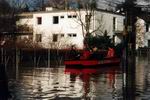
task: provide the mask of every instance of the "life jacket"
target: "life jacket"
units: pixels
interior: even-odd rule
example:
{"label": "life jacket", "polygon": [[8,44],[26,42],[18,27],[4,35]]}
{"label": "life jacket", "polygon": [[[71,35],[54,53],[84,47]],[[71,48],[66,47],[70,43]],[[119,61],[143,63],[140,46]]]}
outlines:
{"label": "life jacket", "polygon": [[81,57],[79,58],[82,59],[88,59],[90,56],[91,52],[88,50],[84,50]]}
{"label": "life jacket", "polygon": [[115,53],[113,48],[109,48],[107,53],[107,57],[114,57],[114,53]]}

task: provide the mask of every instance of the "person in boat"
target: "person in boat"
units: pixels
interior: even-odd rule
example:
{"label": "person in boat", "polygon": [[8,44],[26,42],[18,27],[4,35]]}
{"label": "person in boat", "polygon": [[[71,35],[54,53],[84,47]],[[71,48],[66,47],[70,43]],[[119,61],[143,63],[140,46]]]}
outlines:
{"label": "person in boat", "polygon": [[106,58],[111,58],[115,56],[115,52],[113,48],[111,47],[109,47],[108,50]]}
{"label": "person in boat", "polygon": [[82,60],[86,60],[90,58],[91,52],[91,51],[86,48],[85,48],[82,53],[81,57],[79,58]]}
{"label": "person in boat", "polygon": [[80,58],[80,54],[75,45],[72,45],[71,48],[69,56],[70,59],[76,60]]}
{"label": "person in boat", "polygon": [[98,48],[97,47],[93,47],[92,49],[92,53],[91,54],[90,59],[98,59]]}
{"label": "person in boat", "polygon": [[93,59],[100,60],[104,59],[104,54],[99,52],[99,50],[95,45],[92,49],[92,51],[90,59]]}

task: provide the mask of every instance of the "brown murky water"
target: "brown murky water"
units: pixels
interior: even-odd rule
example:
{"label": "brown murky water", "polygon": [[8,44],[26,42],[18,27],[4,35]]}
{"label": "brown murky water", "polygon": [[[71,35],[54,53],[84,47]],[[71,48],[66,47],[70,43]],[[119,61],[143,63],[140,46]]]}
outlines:
{"label": "brown murky water", "polygon": [[65,68],[65,66],[61,66],[63,67],[51,68],[33,68],[27,67],[29,68],[23,68],[23,67],[19,69],[18,79],[16,80],[12,78],[9,82],[11,94],[13,95],[14,100],[117,100],[122,97],[122,75],[119,67],[113,66],[114,67],[99,68],[95,68],[89,69],[85,68],[81,69],[69,68]]}
{"label": "brown murky water", "polygon": [[136,95],[136,100],[150,100],[150,57],[137,57],[136,60],[137,64],[136,62],[136,91],[137,97]]}
{"label": "brown murky water", "polygon": [[[17,72],[17,73],[13,70],[17,70],[15,68],[11,68],[11,70],[9,74],[8,72],[9,80],[9,89],[11,93],[13,100],[125,100],[123,93],[126,91],[123,91],[125,81],[127,81],[123,79],[123,74],[120,66],[107,66],[103,68],[67,68],[64,66],[48,67],[50,68],[44,67],[40,68],[36,67],[24,67],[20,66]],[[136,80],[135,84],[136,91],[135,89],[136,95],[135,99],[138,100],[150,100],[150,57],[136,57],[136,74],[135,72]]]}

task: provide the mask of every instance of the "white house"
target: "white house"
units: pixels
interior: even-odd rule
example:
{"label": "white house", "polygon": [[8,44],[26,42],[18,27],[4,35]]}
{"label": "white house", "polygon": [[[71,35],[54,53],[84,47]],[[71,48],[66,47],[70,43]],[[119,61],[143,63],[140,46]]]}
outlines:
{"label": "white house", "polygon": [[[45,11],[35,12],[31,12],[32,17],[22,17],[17,23],[18,25],[22,25],[27,24],[31,27],[33,28],[33,41],[35,42],[39,42],[43,47],[48,48],[67,48],[71,45],[76,45],[77,47],[82,49],[83,47],[83,39],[84,41],[83,33],[85,32],[81,24],[82,21],[84,25],[86,21],[86,15],[87,15],[85,10],[78,11],[68,10],[54,10],[51,8],[52,9],[48,9]],[[107,11],[101,10],[96,10],[92,16],[92,18],[90,24],[91,24],[90,29],[90,31],[96,30],[99,27],[100,30],[98,30],[93,34],[101,34],[107,31],[108,35],[113,38],[114,37],[116,32],[121,32],[123,31],[124,23],[124,16],[119,14]],[[118,43],[121,41],[120,38],[115,37],[115,42]],[[26,12],[24,15],[26,16]]]}

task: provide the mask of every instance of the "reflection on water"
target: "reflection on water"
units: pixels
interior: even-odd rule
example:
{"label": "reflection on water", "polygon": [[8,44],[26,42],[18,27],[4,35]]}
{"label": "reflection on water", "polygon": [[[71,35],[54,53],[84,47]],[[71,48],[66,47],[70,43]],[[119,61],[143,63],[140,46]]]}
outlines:
{"label": "reflection on water", "polygon": [[63,67],[59,68],[20,68],[19,72],[18,79],[17,81],[12,78],[11,77],[9,83],[10,87],[14,100],[68,100],[72,99],[79,100],[117,100],[122,97],[122,76],[121,72],[118,67],[106,68],[98,68],[88,69],[86,68],[82,69],[68,68]]}
{"label": "reflection on water", "polygon": [[149,63],[150,59],[149,57],[137,57],[136,60],[137,61],[136,66],[136,90],[137,96],[136,100],[150,100],[150,61]]}

